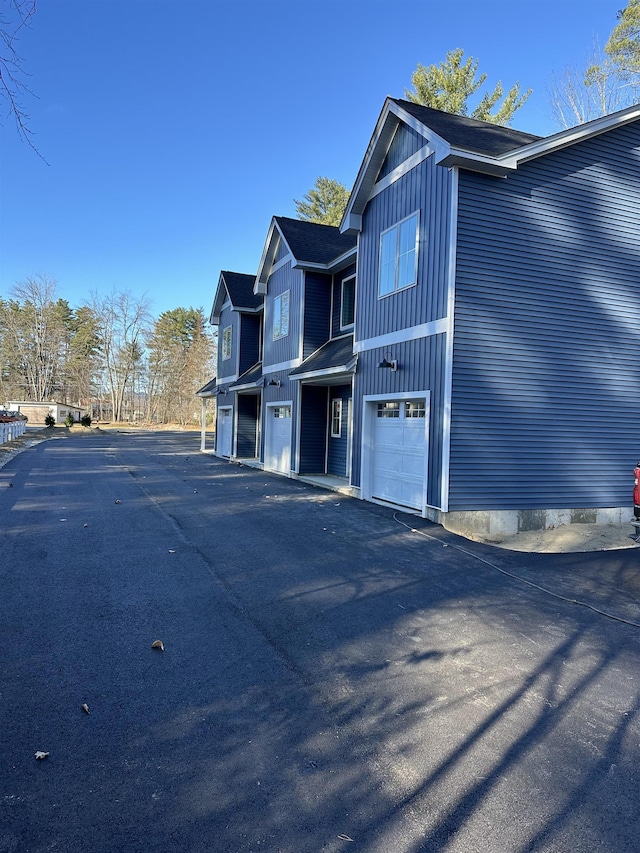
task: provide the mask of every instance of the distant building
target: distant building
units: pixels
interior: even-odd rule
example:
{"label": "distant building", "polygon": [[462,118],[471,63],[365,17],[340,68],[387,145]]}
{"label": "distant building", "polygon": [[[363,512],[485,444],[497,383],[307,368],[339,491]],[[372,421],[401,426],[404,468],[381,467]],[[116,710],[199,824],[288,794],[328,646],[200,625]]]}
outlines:
{"label": "distant building", "polygon": [[56,402],[18,401],[8,401],[7,408],[14,411],[18,411],[25,415],[28,419],[28,423],[32,425],[44,425],[46,416],[50,414],[54,417],[56,423],[64,423],[70,413],[75,422],[80,422],[85,410],[79,407]]}

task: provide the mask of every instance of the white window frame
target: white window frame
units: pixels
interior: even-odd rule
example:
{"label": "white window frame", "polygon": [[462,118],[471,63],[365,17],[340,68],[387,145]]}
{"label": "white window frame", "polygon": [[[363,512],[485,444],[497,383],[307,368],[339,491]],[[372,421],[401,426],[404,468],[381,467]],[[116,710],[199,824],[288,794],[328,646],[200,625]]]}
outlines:
{"label": "white window frame", "polygon": [[233,329],[231,325],[224,328],[222,336],[222,360],[225,361],[230,359],[232,354],[232,333]]}
{"label": "white window frame", "polygon": [[[278,340],[288,336],[289,332],[290,296],[290,290],[286,290],[274,298],[273,305],[273,340]],[[283,304],[286,304],[286,314],[283,310]]]}
{"label": "white window frame", "polygon": [[[420,212],[418,209],[380,234],[378,280],[378,298],[385,298],[393,294],[413,286],[417,284],[418,251],[419,247],[420,219]],[[415,243],[410,251],[414,253],[413,280],[401,285],[399,283],[399,271],[401,266],[400,237],[403,225],[415,218]],[[395,231],[395,253],[393,263],[393,288],[382,293],[381,290],[383,278],[383,244],[386,238],[391,239]]]}
{"label": "white window frame", "polygon": [[[331,402],[331,438],[342,438],[342,406],[343,402],[341,398],[333,398]],[[337,430],[336,427],[336,421],[337,423]]]}
{"label": "white window frame", "polygon": [[[355,315],[355,307],[356,285],[355,281],[356,275],[354,274],[343,279],[341,283],[340,321],[340,330],[351,329],[354,325]],[[353,316],[350,322],[346,323],[344,321],[344,307],[345,305],[344,290],[346,282],[353,282]]]}

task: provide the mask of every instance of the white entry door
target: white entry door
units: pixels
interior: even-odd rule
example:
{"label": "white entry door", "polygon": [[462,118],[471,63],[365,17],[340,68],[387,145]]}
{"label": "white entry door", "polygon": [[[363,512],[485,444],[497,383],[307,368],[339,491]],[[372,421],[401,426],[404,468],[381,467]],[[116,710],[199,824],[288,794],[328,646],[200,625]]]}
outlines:
{"label": "white entry door", "polygon": [[218,410],[217,429],[217,451],[219,455],[226,457],[230,457],[232,453],[232,425],[233,421],[232,412],[232,408],[222,408]]}
{"label": "white entry door", "polygon": [[292,415],[292,407],[290,403],[283,403],[275,405],[268,405],[266,409],[265,456],[264,466],[266,469],[286,474],[290,474],[291,461]]}
{"label": "white entry door", "polygon": [[425,502],[425,489],[427,442],[427,412],[426,399],[416,399],[380,401],[373,403],[373,441],[371,477],[371,497],[380,499],[409,508],[421,510]]}

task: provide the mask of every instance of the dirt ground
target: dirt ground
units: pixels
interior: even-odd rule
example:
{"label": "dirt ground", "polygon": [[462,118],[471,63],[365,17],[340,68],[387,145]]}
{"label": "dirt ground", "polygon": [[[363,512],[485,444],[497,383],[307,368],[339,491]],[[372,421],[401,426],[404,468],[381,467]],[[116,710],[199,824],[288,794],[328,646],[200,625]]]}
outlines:
{"label": "dirt ground", "polygon": [[478,537],[476,541],[482,541],[509,550],[536,553],[559,553],[613,550],[639,547],[640,543],[635,541],[636,532],[634,526],[630,523],[633,516],[631,507],[629,513],[629,523],[615,524],[584,524],[562,525],[550,530],[539,530],[522,532],[499,541],[494,538],[483,539]]}

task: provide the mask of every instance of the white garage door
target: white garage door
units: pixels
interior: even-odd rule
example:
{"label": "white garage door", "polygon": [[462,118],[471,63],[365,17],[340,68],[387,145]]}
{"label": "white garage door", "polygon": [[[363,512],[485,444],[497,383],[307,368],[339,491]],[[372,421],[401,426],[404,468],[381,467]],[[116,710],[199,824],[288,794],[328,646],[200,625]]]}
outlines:
{"label": "white garage door", "polygon": [[292,427],[291,404],[280,404],[267,407],[265,443],[265,468],[282,473],[290,474],[291,465],[291,443]]}
{"label": "white garage door", "polygon": [[427,412],[425,399],[385,401],[374,403],[374,441],[372,465],[372,496],[395,504],[421,510],[424,504],[427,443]]}
{"label": "white garage door", "polygon": [[233,421],[231,408],[223,408],[218,410],[217,429],[218,433],[217,440],[217,448],[218,454],[227,457],[231,457],[232,445],[232,425]]}

